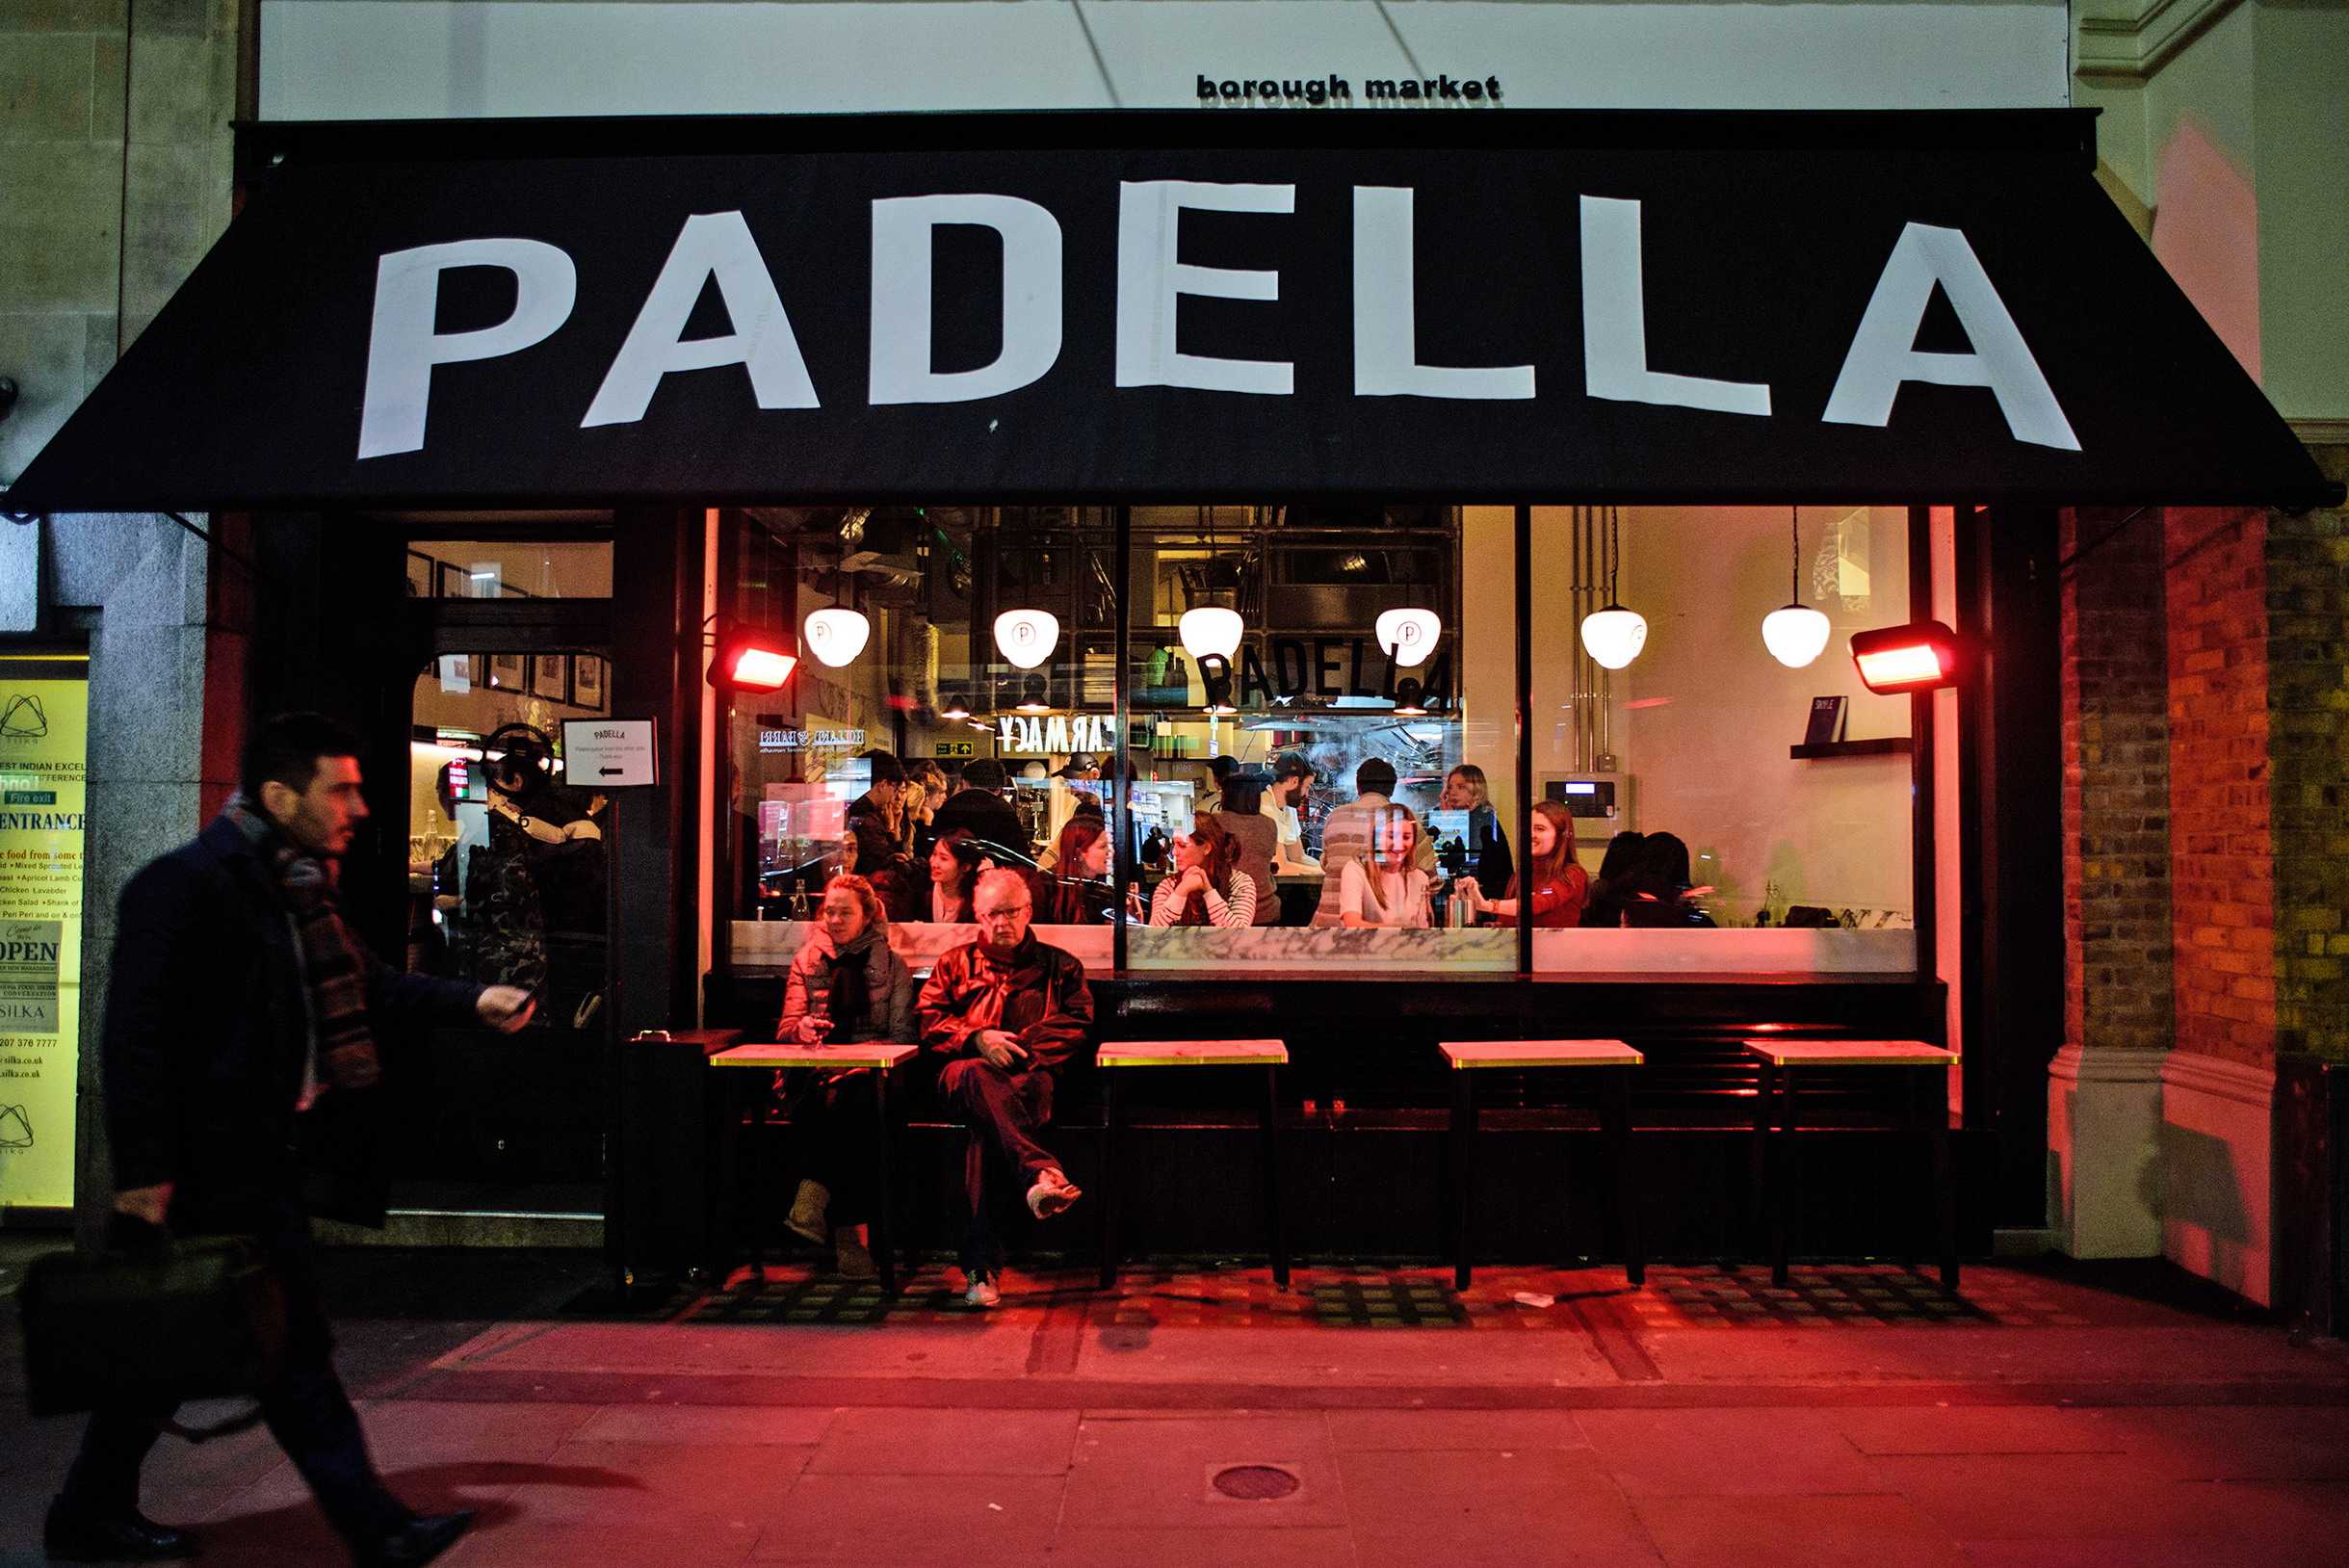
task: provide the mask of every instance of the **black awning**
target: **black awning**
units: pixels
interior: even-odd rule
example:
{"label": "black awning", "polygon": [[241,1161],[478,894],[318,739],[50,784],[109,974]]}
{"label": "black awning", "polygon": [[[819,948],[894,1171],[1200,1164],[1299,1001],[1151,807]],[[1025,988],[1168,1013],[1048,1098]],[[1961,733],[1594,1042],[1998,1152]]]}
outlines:
{"label": "black awning", "polygon": [[212,253],[7,495],[11,510],[376,504],[552,506],[797,500],[1427,499],[1440,501],[2323,504],[2339,494],[2092,180],[2084,114],[1619,114],[1341,112],[872,117],[832,119],[256,128],[248,141],[284,154]]}

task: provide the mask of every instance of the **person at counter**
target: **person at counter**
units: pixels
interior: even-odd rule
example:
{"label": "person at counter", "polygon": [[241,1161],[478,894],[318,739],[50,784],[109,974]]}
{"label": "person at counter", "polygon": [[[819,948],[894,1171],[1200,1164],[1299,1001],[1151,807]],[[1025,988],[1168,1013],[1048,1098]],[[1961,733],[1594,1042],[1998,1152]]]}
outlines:
{"label": "person at counter", "polygon": [[1031,934],[1033,902],[1028,878],[1001,868],[979,876],[976,900],[979,939],[942,954],[921,992],[916,1006],[923,1044],[945,1061],[937,1083],[941,1098],[971,1129],[965,1166],[966,1223],[958,1253],[968,1306],[986,1308],[999,1303],[1003,1249],[990,1206],[1005,1168],[1025,1187],[1028,1206],[1039,1219],[1062,1213],[1082,1195],[1033,1136],[1050,1121],[1056,1072],[1082,1046],[1092,1026],[1093,1006],[1081,961],[1065,951],[1044,944]]}
{"label": "person at counter", "polygon": [[[775,1038],[789,1043],[918,1042],[911,971],[890,946],[886,914],[874,886],[861,875],[836,876],[825,890],[814,929],[792,961]],[[837,1273],[855,1278],[874,1277],[878,1270],[868,1249],[866,1225],[874,1201],[868,1145],[875,1113],[874,1075],[864,1068],[840,1071],[801,1070],[810,1080],[785,1101],[799,1147],[806,1151],[804,1169],[785,1222],[788,1228],[817,1244],[834,1246]]]}
{"label": "person at counter", "polygon": [[[1323,825],[1321,865],[1323,883],[1321,902],[1312,924],[1318,927],[1340,926],[1344,866],[1372,854],[1375,826],[1393,807],[1391,798],[1397,783],[1394,767],[1382,758],[1372,757],[1360,764],[1355,776],[1356,799],[1331,811]],[[1436,863],[1433,842],[1426,834],[1417,832],[1414,819],[1414,844],[1409,864],[1423,874],[1431,873]]]}
{"label": "person at counter", "polygon": [[958,827],[981,841],[1026,856],[1032,852],[1032,844],[1014,807],[1001,794],[1007,782],[1003,764],[994,758],[978,758],[964,765],[962,771],[964,788],[950,795],[934,816],[932,827],[941,836]]}
{"label": "person at counter", "polygon": [[1115,902],[1115,891],[1108,879],[1112,845],[1105,821],[1097,815],[1075,816],[1062,829],[1054,848],[1052,875],[1039,876],[1034,908],[1041,923],[1049,925],[1098,925],[1107,921]]}
{"label": "person at counter", "polygon": [[911,857],[899,834],[900,803],[907,783],[901,763],[891,753],[875,750],[862,754],[869,771],[868,790],[849,803],[846,813],[846,835],[854,841],[854,863],[843,868],[870,879],[885,906],[902,918],[910,916],[918,901],[918,879]]}
{"label": "person at counter", "polygon": [[1215,815],[1198,815],[1189,832],[1176,835],[1170,847],[1174,872],[1160,882],[1153,896],[1150,924],[1155,927],[1213,925],[1221,928],[1245,928],[1254,924],[1259,896],[1255,881],[1236,865],[1240,846]]}
{"label": "person at counter", "polygon": [[1312,764],[1301,754],[1287,751],[1273,761],[1271,783],[1266,788],[1258,809],[1276,824],[1277,840],[1273,862],[1274,875],[1318,873],[1322,867],[1303,852],[1301,811],[1305,808],[1316,774]]}
{"label": "person at counter", "polygon": [[926,864],[930,878],[926,921],[942,924],[972,924],[972,899],[984,858],[983,848],[968,829],[953,828],[938,838]]}
{"label": "person at counter", "polygon": [[1621,927],[1625,891],[1641,865],[1645,834],[1625,829],[1612,835],[1604,853],[1600,869],[1588,891],[1579,925],[1585,928],[1609,928]]}
{"label": "person at counter", "polygon": [[1273,859],[1278,848],[1278,827],[1272,819],[1262,814],[1261,805],[1268,775],[1244,767],[1227,774],[1222,795],[1222,808],[1212,816],[1234,843],[1235,867],[1253,882],[1258,893],[1252,924],[1270,927],[1281,922],[1282,910],[1274,880]]}
{"label": "person at counter", "polygon": [[1468,823],[1463,842],[1475,882],[1487,899],[1501,898],[1513,882],[1513,852],[1491,801],[1487,777],[1479,766],[1464,763],[1450,770],[1439,800],[1439,809],[1467,812]]}
{"label": "person at counter", "polygon": [[[1579,926],[1589,888],[1589,877],[1576,860],[1572,813],[1558,801],[1544,799],[1533,802],[1529,840],[1530,854],[1527,874],[1533,886],[1531,924],[1538,928],[1570,928]],[[1512,874],[1501,899],[1488,897],[1477,875],[1460,877],[1454,891],[1480,913],[1494,914],[1500,927],[1515,927],[1524,911],[1518,876]]]}
{"label": "person at counter", "polygon": [[1346,859],[1341,871],[1339,923],[1347,928],[1426,928],[1430,922],[1430,876],[1414,860],[1428,839],[1408,808],[1389,803],[1371,819],[1370,853]]}

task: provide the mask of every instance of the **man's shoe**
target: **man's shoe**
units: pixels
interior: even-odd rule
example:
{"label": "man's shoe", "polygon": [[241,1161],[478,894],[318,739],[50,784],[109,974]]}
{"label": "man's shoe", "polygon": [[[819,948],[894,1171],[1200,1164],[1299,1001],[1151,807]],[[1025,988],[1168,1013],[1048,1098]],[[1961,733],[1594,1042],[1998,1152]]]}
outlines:
{"label": "man's shoe", "polygon": [[465,1509],[444,1514],[417,1517],[388,1532],[365,1549],[353,1551],[358,1568],[418,1568],[436,1559],[465,1534],[477,1517],[477,1510]]}
{"label": "man's shoe", "polygon": [[134,1510],[125,1517],[98,1519],[78,1516],[51,1507],[46,1517],[43,1535],[45,1554],[51,1561],[80,1562],[143,1561],[185,1558],[196,1555],[199,1545],[194,1532],[156,1524]]}
{"label": "man's shoe", "polygon": [[797,1187],[793,1204],[785,1219],[786,1228],[821,1246],[829,1239],[825,1216],[831,1194],[823,1185],[804,1178]]}
{"label": "man's shoe", "polygon": [[1037,1179],[1027,1194],[1028,1206],[1038,1218],[1050,1217],[1064,1211],[1076,1202],[1081,1195],[1081,1190],[1069,1182],[1061,1171],[1056,1168],[1047,1168],[1039,1172]]}
{"label": "man's shoe", "polygon": [[993,1308],[1000,1304],[1001,1294],[992,1276],[981,1272],[973,1271],[968,1274],[964,1299],[967,1306],[974,1308]]}

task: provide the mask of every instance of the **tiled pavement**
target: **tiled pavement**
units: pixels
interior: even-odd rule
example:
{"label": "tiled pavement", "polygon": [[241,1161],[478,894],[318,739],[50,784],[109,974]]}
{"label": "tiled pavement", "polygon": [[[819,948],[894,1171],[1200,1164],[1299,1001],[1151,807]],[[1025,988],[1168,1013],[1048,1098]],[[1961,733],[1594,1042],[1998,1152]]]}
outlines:
{"label": "tiled pavement", "polygon": [[[1490,1271],[1459,1301],[1436,1270],[1304,1270],[1285,1296],[1255,1271],[1165,1268],[1097,1298],[1079,1275],[1014,1277],[1005,1310],[980,1318],[945,1307],[930,1276],[876,1322],[751,1320],[734,1298],[680,1303],[651,1321],[519,1315],[507,1323],[376,1320],[350,1331],[378,1460],[419,1505],[481,1507],[484,1527],[443,1560],[457,1568],[790,1564],[1137,1568],[1170,1558],[1232,1568],[1386,1568],[1644,1564],[1687,1568],[1900,1564],[1904,1568],[2252,1568],[2349,1563],[2349,1357],[2229,1315],[2139,1299],[2042,1271],[1970,1269],[1962,1311],[1933,1312],[1931,1286],[1877,1271],[1799,1274],[1794,1297],[1769,1296],[1758,1276],[1658,1269],[1637,1294],[1605,1272]],[[150,1512],[205,1525],[209,1561],[260,1568],[339,1561],[296,1481],[262,1433],[194,1450],[168,1444],[150,1467]],[[69,1429],[14,1419],[0,1433],[0,1565],[37,1562],[29,1543]],[[1273,1468],[1295,1482],[1282,1498],[1227,1497],[1214,1477],[1241,1466]],[[1371,1312],[1419,1296],[1426,1312]]]}

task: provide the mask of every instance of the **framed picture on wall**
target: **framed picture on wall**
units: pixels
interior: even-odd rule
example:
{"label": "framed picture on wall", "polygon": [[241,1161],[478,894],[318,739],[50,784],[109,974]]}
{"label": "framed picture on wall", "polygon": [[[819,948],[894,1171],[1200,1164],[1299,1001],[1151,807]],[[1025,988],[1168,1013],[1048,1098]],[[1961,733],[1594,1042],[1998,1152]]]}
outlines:
{"label": "framed picture on wall", "polygon": [[604,662],[599,655],[578,655],[572,659],[572,704],[593,712],[603,712],[605,707],[604,680]]}
{"label": "framed picture on wall", "polygon": [[568,655],[539,655],[532,657],[532,693],[548,701],[566,702],[570,699],[569,677],[571,661]]}
{"label": "framed picture on wall", "polygon": [[517,653],[493,653],[486,656],[486,685],[499,690],[516,692],[524,691],[529,685],[528,656]]}

